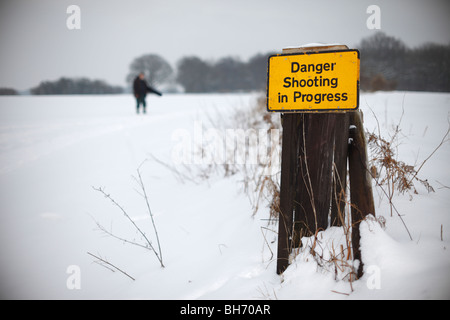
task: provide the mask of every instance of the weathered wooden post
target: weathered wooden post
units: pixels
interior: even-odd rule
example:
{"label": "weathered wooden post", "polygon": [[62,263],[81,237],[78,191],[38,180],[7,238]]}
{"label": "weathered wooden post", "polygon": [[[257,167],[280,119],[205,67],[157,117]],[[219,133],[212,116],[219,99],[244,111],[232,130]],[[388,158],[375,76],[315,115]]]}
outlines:
{"label": "weathered wooden post", "polygon": [[294,114],[290,114],[283,118],[282,157],[282,165],[280,189],[280,204],[278,240],[277,273],[280,274],[285,270],[289,263],[289,257],[292,246],[293,228],[294,200],[296,196],[298,162],[298,150],[295,146],[299,145],[299,118]]}
{"label": "weathered wooden post", "polygon": [[342,225],[346,199],[345,195],[346,185],[348,144],[350,117],[348,112],[357,110],[359,105],[359,51],[349,50],[347,46],[332,46],[306,47],[283,50],[282,54],[271,56],[269,60],[267,92],[267,108],[269,112],[281,112],[283,119],[282,162],[280,196],[280,208],[277,265],[277,274],[281,273],[287,268],[292,248],[301,246],[301,237],[315,234],[317,230],[325,229],[330,225]]}
{"label": "weathered wooden post", "polygon": [[353,259],[360,262],[357,271],[356,269],[358,279],[362,276],[363,264],[361,260],[360,243],[360,229],[359,231],[360,222],[369,214],[375,215],[375,208],[372,190],[371,176],[368,166],[368,162],[366,142],[361,112],[351,112],[350,117],[351,128],[350,130],[349,157],[349,173],[350,187],[351,205],[352,227],[352,237]]}

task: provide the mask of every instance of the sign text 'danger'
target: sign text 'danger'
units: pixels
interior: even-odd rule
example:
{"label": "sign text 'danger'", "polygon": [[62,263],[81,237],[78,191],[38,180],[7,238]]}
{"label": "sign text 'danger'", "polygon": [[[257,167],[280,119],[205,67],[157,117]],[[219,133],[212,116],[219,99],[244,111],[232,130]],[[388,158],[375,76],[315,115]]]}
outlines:
{"label": "sign text 'danger'", "polygon": [[276,55],[269,57],[267,92],[267,110],[274,112],[298,112],[321,111],[341,111],[356,110],[359,105],[359,69],[360,65],[359,52],[355,50],[343,50],[339,51],[332,51],[311,53],[287,54]]}

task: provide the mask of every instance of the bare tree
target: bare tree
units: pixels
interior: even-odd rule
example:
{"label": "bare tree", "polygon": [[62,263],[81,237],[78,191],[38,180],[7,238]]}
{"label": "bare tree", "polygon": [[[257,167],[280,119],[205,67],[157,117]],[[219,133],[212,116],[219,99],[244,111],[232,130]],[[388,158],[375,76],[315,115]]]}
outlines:
{"label": "bare tree", "polygon": [[211,69],[210,65],[197,57],[184,57],[178,62],[177,66],[178,70],[177,73],[177,80],[184,88],[186,92],[207,92],[209,89],[209,81]]}
{"label": "bare tree", "polygon": [[129,69],[129,73],[126,79],[128,83],[131,83],[137,75],[141,72],[143,72],[148,83],[153,86],[168,83],[172,81],[174,72],[171,66],[165,59],[158,55],[154,54],[148,54],[135,58],[130,65]]}

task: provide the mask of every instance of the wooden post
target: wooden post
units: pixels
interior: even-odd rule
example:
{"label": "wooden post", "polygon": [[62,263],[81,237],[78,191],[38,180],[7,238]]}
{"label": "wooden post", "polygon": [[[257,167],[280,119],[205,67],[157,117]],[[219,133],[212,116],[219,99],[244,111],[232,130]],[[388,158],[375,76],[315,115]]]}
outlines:
{"label": "wooden post", "polygon": [[289,257],[292,246],[292,230],[294,207],[294,202],[296,186],[297,158],[298,160],[297,149],[295,147],[298,143],[299,132],[298,127],[299,114],[284,114],[282,123],[283,125],[282,150],[282,165],[280,191],[280,209],[279,220],[278,243],[277,268],[277,273],[282,274],[289,264]]}
{"label": "wooden post", "polygon": [[360,229],[359,231],[360,222],[369,214],[375,215],[375,208],[372,190],[371,177],[368,167],[367,149],[361,111],[350,113],[351,132],[350,136],[352,140],[349,146],[349,173],[350,185],[351,205],[352,227],[352,238],[353,260],[359,260],[359,266],[357,272],[358,279],[362,276],[363,264],[361,259],[360,244]]}

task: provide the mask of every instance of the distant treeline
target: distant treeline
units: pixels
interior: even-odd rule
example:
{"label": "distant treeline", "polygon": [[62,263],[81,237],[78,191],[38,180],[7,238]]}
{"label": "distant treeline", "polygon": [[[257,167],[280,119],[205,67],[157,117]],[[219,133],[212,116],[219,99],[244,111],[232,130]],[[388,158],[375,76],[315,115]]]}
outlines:
{"label": "distant treeline", "polygon": [[63,94],[114,94],[123,92],[123,88],[118,86],[112,86],[101,80],[90,80],[86,78],[72,79],[63,77],[56,81],[46,81],[42,82],[36,87],[30,89],[31,94],[40,95]]}
{"label": "distant treeline", "polygon": [[18,91],[12,88],[0,88],[0,95],[17,95],[19,94]]}
{"label": "distant treeline", "polygon": [[[416,48],[408,48],[402,41],[378,31],[372,36],[362,40],[356,47],[361,52],[360,85],[361,89],[366,91],[389,90],[404,90],[450,92],[450,44],[444,45],[429,43]],[[211,92],[243,92],[265,90],[267,78],[267,67],[268,57],[275,52],[257,54],[245,62],[235,57],[226,57],[216,60],[205,60],[195,56],[182,57],[176,64],[175,70],[162,56],[154,54],[146,54],[135,59],[131,62],[126,80],[129,86],[139,72],[144,72],[147,80],[150,84],[166,92],[206,93]],[[30,90],[31,94],[110,94],[126,92],[124,88],[116,86],[112,86],[101,80],[91,80],[84,78],[76,79],[62,78],[56,81],[45,81]],[[0,89],[0,94],[17,94],[14,89]]]}
{"label": "distant treeline", "polygon": [[402,41],[380,32],[368,38],[363,39],[358,47],[361,55],[360,80],[361,89],[373,91],[380,90],[399,90],[422,91],[450,92],[450,44],[444,45],[429,43],[413,49],[407,47]]}
{"label": "distant treeline", "polygon": [[180,60],[177,65],[177,82],[184,87],[186,92],[230,92],[245,91],[264,90],[266,85],[267,69],[267,63],[270,53],[265,54],[258,54],[250,58],[248,62],[243,62],[236,58],[230,57],[226,57],[216,61],[204,61],[197,57],[185,57]]}

